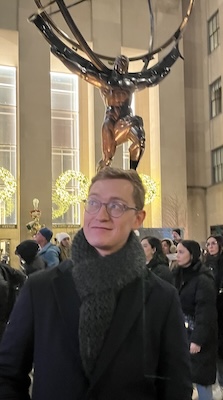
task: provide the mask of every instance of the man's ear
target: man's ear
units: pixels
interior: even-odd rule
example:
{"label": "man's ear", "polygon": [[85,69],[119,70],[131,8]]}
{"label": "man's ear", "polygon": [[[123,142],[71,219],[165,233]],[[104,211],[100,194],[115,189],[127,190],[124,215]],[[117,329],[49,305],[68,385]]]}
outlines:
{"label": "man's ear", "polygon": [[136,216],[135,223],[133,229],[135,230],[141,227],[146,215],[146,214],[145,210],[141,210],[136,212]]}

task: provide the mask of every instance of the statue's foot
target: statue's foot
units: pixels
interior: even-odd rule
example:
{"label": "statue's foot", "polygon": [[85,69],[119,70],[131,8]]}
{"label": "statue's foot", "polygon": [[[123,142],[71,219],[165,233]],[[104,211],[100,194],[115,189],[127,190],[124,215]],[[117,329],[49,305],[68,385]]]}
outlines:
{"label": "statue's foot", "polygon": [[102,169],[111,165],[111,160],[106,161],[102,159],[98,162],[96,170],[98,172]]}

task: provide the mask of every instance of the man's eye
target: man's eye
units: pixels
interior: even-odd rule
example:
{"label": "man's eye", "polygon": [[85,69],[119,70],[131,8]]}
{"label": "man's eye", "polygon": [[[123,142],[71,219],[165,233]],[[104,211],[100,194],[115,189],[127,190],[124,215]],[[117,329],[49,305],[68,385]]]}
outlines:
{"label": "man's eye", "polygon": [[121,209],[122,210],[123,209],[123,205],[119,203],[114,203],[116,202],[112,203],[109,203],[109,209],[120,210]]}
{"label": "man's eye", "polygon": [[98,206],[98,201],[91,199],[93,200],[88,200],[88,204],[93,207],[96,206]]}

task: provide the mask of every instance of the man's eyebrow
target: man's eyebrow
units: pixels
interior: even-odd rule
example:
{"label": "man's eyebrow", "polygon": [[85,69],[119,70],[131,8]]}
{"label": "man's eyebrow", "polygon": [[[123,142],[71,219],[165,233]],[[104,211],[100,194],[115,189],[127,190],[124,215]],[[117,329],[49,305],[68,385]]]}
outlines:
{"label": "man's eyebrow", "polygon": [[[126,203],[128,202],[124,199],[120,197],[114,196],[112,196],[109,198],[109,202],[112,201],[116,200],[119,201]],[[92,193],[89,194],[89,197],[94,196],[98,197],[102,195],[101,194],[92,192]]]}

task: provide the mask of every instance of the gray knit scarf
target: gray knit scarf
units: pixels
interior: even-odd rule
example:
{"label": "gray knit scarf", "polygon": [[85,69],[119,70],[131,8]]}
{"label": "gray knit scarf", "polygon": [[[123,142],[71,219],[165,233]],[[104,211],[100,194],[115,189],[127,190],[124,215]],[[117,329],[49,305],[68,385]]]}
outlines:
{"label": "gray knit scarf", "polygon": [[83,230],[80,230],[75,237],[72,246],[72,258],[74,262],[73,275],[75,285],[81,301],[79,324],[79,333],[80,353],[84,370],[87,377],[90,377],[95,366],[96,361],[103,345],[106,334],[110,326],[112,318],[116,305],[118,295],[121,289],[129,283],[142,275],[145,264],[145,255],[140,243],[135,234],[131,233],[125,246],[117,252],[107,256],[103,257],[88,243],[84,235]]}

